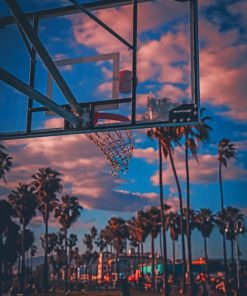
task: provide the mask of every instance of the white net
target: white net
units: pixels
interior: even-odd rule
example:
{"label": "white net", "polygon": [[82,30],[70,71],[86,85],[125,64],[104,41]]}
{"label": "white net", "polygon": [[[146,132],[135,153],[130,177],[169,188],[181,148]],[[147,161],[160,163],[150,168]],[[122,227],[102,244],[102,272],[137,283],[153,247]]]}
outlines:
{"label": "white net", "polygon": [[[92,141],[101,149],[110,165],[112,171],[112,175],[117,176],[118,172],[127,173],[128,171],[128,167],[131,156],[132,157],[134,146],[133,138],[131,130],[117,130],[115,131],[108,131],[91,133],[86,135]],[[102,118],[97,120],[97,124],[110,124],[114,123],[119,122],[119,120]]]}

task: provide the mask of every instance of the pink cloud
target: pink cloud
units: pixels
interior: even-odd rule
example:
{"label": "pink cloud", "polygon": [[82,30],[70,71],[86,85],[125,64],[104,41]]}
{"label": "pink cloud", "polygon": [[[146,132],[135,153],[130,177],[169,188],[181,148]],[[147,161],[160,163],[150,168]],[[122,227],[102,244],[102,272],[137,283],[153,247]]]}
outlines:
{"label": "pink cloud", "polygon": [[145,160],[149,163],[153,163],[151,162],[157,161],[158,157],[158,152],[153,149],[155,148],[149,147],[148,148],[142,149],[138,148],[134,149],[134,157],[137,158],[145,158]]}
{"label": "pink cloud", "polygon": [[[193,159],[189,159],[190,174],[190,178],[192,183],[203,183],[205,184],[218,182],[218,162],[217,155],[204,154],[198,156],[199,164]],[[238,164],[236,160],[231,160],[228,165],[229,168],[223,169],[223,176],[224,180],[244,180],[247,176],[247,170]],[[186,177],[185,169],[184,154],[182,150],[176,147],[174,155],[175,164],[178,176],[181,180],[185,181]],[[165,169],[164,167],[163,180],[164,184],[175,185],[175,182],[171,167],[169,162],[167,161]],[[158,152],[154,151],[152,147],[152,154],[150,154],[149,149],[143,149],[142,152],[140,148],[136,156],[136,157],[144,158],[149,164],[150,159],[154,159],[149,155],[156,155]],[[151,178],[152,183],[155,185],[159,185],[159,173],[157,170]],[[173,189],[171,193],[177,190]]]}
{"label": "pink cloud", "polygon": [[212,105],[226,107],[230,109],[220,113],[222,116],[242,121],[245,121],[247,117],[247,110],[242,108],[246,101],[247,86],[246,82],[247,62],[246,58],[247,50],[247,46],[243,44],[236,45],[239,38],[239,33],[238,28],[221,32],[218,26],[203,19],[200,22],[200,40],[204,45],[200,51],[200,77],[201,95],[202,101],[208,102]]}

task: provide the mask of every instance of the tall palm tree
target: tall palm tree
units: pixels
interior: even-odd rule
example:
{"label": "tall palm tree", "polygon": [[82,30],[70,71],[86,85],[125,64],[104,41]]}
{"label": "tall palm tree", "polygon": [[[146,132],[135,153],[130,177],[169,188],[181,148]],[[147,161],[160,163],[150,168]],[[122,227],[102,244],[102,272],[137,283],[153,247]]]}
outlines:
{"label": "tall palm tree", "polygon": [[[182,287],[183,293],[185,293],[186,287],[186,282],[185,278],[186,270],[186,262],[185,247],[185,243],[183,229],[182,224],[183,226],[183,201],[181,188],[179,180],[177,173],[174,159],[173,155],[174,151],[174,144],[181,146],[180,142],[182,135],[179,129],[172,127],[162,127],[158,128],[154,128],[148,131],[147,135],[151,138],[157,138],[162,147],[163,154],[165,159],[169,158],[176,184],[178,192],[179,201],[180,217],[181,240],[182,248],[182,258],[183,262],[182,281]],[[160,144],[159,149],[160,151]],[[160,177],[161,179],[161,172]],[[158,158],[161,159],[161,157]]]}
{"label": "tall palm tree", "polygon": [[74,254],[74,249],[72,248],[76,247],[77,241],[78,243],[78,238],[76,234],[71,233],[68,238],[68,242],[69,256],[69,271],[68,275],[69,273],[69,278],[71,278],[71,267],[72,261]]}
{"label": "tall palm tree", "polygon": [[5,173],[9,171],[12,165],[12,157],[7,154],[5,149],[3,145],[0,144],[0,179],[4,179],[2,180],[6,183],[7,182],[5,177]]}
{"label": "tall palm tree", "polygon": [[[236,149],[234,144],[228,139],[224,138],[219,142],[218,147],[218,151],[219,169],[219,173],[220,193],[220,200],[222,215],[224,211],[224,196],[223,191],[222,172],[222,163],[224,167],[227,167],[227,164],[230,159],[235,157],[236,153]],[[226,238],[225,233],[224,231],[222,236],[223,250],[224,263],[225,277],[225,283],[226,289],[228,292],[228,281],[227,264],[226,243]]]}
{"label": "tall palm tree", "polygon": [[146,223],[145,212],[141,211],[138,211],[137,214],[135,222],[136,222],[133,226],[137,229],[138,233],[138,239],[140,243],[140,255],[141,267],[141,271],[144,271],[142,270],[143,266],[143,254],[144,256],[143,246],[149,233],[148,232],[148,226]]}
{"label": "tall palm tree", "polygon": [[49,168],[40,168],[36,174],[32,176],[33,180],[32,184],[34,188],[34,192],[35,192],[38,204],[38,210],[42,213],[45,226],[45,242],[44,263],[43,278],[44,292],[48,292],[48,264],[47,249],[48,241],[47,243],[48,231],[48,226],[50,214],[52,213],[58,202],[56,195],[62,190],[61,175],[59,172],[48,167]]}
{"label": "tall palm tree", "polygon": [[[34,232],[29,229],[25,229],[24,236],[24,248],[26,255],[26,263],[27,267],[29,267],[28,264],[29,261],[28,254],[31,249],[31,248],[35,241]],[[22,231],[21,234],[22,236]]]}
{"label": "tall palm tree", "polygon": [[20,284],[21,290],[22,292],[24,288],[25,276],[25,243],[26,227],[30,222],[33,216],[35,216],[36,212],[37,202],[32,188],[27,184],[23,184],[19,183],[19,184],[15,190],[12,190],[10,194],[8,195],[8,199],[14,211],[14,215],[18,218],[20,223],[22,226],[22,234],[21,255],[22,253],[21,259],[22,257],[21,264],[21,269]]}
{"label": "tall palm tree", "polygon": [[215,220],[211,210],[206,208],[203,208],[198,212],[196,214],[195,220],[197,229],[199,230],[203,238],[204,242],[204,250],[205,260],[206,266],[205,264],[206,269],[206,272],[208,280],[209,280],[208,258],[207,247],[207,238],[209,238],[214,228],[214,222]]}
{"label": "tall palm tree", "polygon": [[[151,240],[151,286],[153,291],[155,291],[155,253],[154,242],[160,232],[161,224],[161,216],[160,209],[154,206],[150,208],[145,212],[145,223],[148,229],[148,233],[150,234]],[[162,267],[165,268],[165,267],[166,266]]]}
{"label": "tall palm tree", "polygon": [[175,243],[178,239],[179,235],[180,232],[181,234],[180,227],[180,217],[178,214],[178,213],[170,211],[167,216],[166,223],[166,229],[170,229],[170,237],[172,241],[173,248],[173,282],[177,281],[176,280],[175,264],[176,258],[176,254]]}
{"label": "tall palm tree", "polygon": [[5,252],[6,248],[4,241],[4,239],[6,236],[6,232],[8,231],[8,227],[13,223],[12,221],[12,217],[14,213],[10,203],[6,200],[0,200],[0,285],[3,286],[4,286],[2,274],[5,260],[6,260]]}
{"label": "tall palm tree", "polygon": [[12,274],[13,266],[17,260],[19,252],[19,247],[17,242],[20,241],[20,231],[19,233],[20,227],[15,222],[11,221],[10,221],[3,234],[3,242],[1,255],[3,256],[3,266],[4,278],[0,278],[2,279],[2,284],[1,282],[2,287],[7,287],[11,286],[12,278]]}
{"label": "tall palm tree", "polygon": [[205,115],[205,108],[201,108],[200,113],[200,120],[198,124],[194,126],[185,126],[176,128],[179,135],[183,134],[185,138],[185,158],[186,180],[186,197],[187,197],[186,201],[187,209],[188,209],[186,218],[187,224],[186,229],[187,227],[187,235],[188,257],[188,268],[189,278],[191,289],[191,295],[194,296],[194,282],[192,270],[192,251],[191,240],[190,219],[189,215],[190,211],[190,183],[189,160],[189,150],[193,157],[198,161],[197,157],[198,147],[197,142],[207,143],[209,139],[210,131],[213,129],[207,124],[208,120],[211,120],[211,117]]}
{"label": "tall palm tree", "polygon": [[106,228],[108,232],[110,237],[111,237],[112,245],[116,252],[115,263],[116,261],[116,267],[117,281],[119,277],[119,268],[118,264],[119,258],[120,253],[124,250],[126,237],[127,239],[128,237],[128,231],[126,223],[124,219],[120,218],[113,217],[106,223],[108,223]]}
{"label": "tall palm tree", "polygon": [[37,246],[33,244],[31,247],[30,256],[31,254],[31,279],[33,275],[33,257],[36,255],[37,251]]}
{"label": "tall palm tree", "polygon": [[[234,264],[234,240],[236,239],[237,231],[236,233],[236,228],[238,221],[242,222],[243,225],[244,223],[244,215],[242,214],[240,209],[232,207],[228,207],[225,209],[226,219],[226,226],[225,230],[226,234],[226,239],[231,241],[231,254],[232,264]],[[245,229],[243,226],[243,230],[242,233],[246,232],[245,231]]]}
{"label": "tall palm tree", "polygon": [[6,230],[8,226],[12,221],[11,217],[15,214],[14,213],[10,203],[6,200],[0,200],[0,279],[2,278],[1,276],[3,260],[4,259],[3,254],[3,249],[2,251],[3,245],[3,235]]}
{"label": "tall palm tree", "polygon": [[80,206],[79,201],[77,197],[68,195],[67,194],[62,196],[61,201],[57,206],[55,210],[55,218],[58,218],[60,224],[65,235],[65,289],[67,292],[68,288],[68,260],[67,256],[68,240],[68,230],[75,221],[79,218],[80,214],[80,213],[83,208],[84,207]]}
{"label": "tall palm tree", "polygon": [[136,218],[137,217],[132,217],[131,219],[126,222],[126,224],[128,228],[128,236],[132,247],[137,248],[138,248],[138,261],[137,265],[141,265],[141,264],[140,245],[142,240],[142,228],[139,228],[138,221]]}
{"label": "tall palm tree", "polygon": [[221,210],[225,209],[224,208],[224,199],[223,192],[222,169],[222,165],[225,167],[227,167],[228,162],[231,158],[235,158],[236,154],[236,150],[235,145],[234,143],[230,143],[232,142],[226,138],[224,138],[219,142],[218,146],[218,150],[219,170],[219,174],[220,190],[220,194]]}
{"label": "tall palm tree", "polygon": [[[111,232],[109,231],[109,227],[107,224],[100,232],[98,241],[96,244],[100,249],[100,251],[104,251],[102,250],[106,249],[106,260],[108,263],[109,255],[109,246],[111,246],[112,241]],[[109,265],[107,263],[107,274],[111,280],[111,275],[112,273]],[[110,255],[110,259],[112,259],[112,252]],[[102,274],[102,281],[103,279],[103,272]]]}

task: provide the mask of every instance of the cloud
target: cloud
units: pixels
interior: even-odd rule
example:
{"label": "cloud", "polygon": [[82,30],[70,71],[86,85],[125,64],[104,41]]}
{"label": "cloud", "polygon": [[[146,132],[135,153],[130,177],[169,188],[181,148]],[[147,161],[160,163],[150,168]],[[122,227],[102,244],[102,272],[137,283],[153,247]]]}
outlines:
{"label": "cloud", "polygon": [[[8,141],[6,147],[9,153],[14,159],[12,171],[8,175],[8,182],[6,186],[2,186],[0,195],[4,197],[8,191],[16,187],[18,182],[31,183],[31,175],[36,173],[40,167],[50,167],[57,170],[63,174],[62,179],[63,181],[64,193],[74,194],[79,197],[80,203],[84,208],[92,209],[90,208],[118,211],[135,211],[146,206],[155,204],[155,194],[151,192],[143,193],[134,193],[121,191],[118,187],[125,181],[120,177],[114,177],[109,174],[110,169],[106,160],[99,149],[84,135],[72,135],[64,136],[52,137],[13,141]],[[46,121],[46,125],[57,124],[57,120],[53,119]],[[40,223],[40,218],[36,218],[34,222],[38,225]]]}
{"label": "cloud", "polygon": [[149,163],[153,163],[156,159],[157,161],[158,156],[158,152],[153,148],[151,147],[149,147],[144,149],[138,148],[134,149],[134,157],[137,158],[145,158],[145,160]]}
{"label": "cloud", "polygon": [[[227,30],[221,30],[220,24],[208,22],[202,15],[199,22],[200,50],[200,81],[202,102],[206,102],[214,106],[218,106],[224,108],[224,112],[222,111],[218,112],[218,114],[227,118],[242,121],[246,121],[247,115],[247,108],[243,109],[242,106],[246,104],[246,97],[247,87],[245,81],[246,81],[247,63],[246,57],[247,51],[247,46],[242,35],[237,26]],[[234,8],[240,13],[239,8],[243,5],[241,1],[238,5],[227,5],[226,9],[234,10]]]}
{"label": "cloud", "polygon": [[[205,154],[201,155],[198,155],[198,164],[193,158],[189,160],[190,176],[191,183],[198,184],[200,183],[205,184],[218,182],[218,162],[217,155]],[[237,163],[237,160],[230,160],[227,168],[223,170],[223,178],[226,180],[242,180],[246,179],[247,175],[247,170],[245,169]],[[185,164],[184,159],[184,154],[182,150],[176,147],[173,157],[174,157],[177,173],[180,179],[184,181],[186,180]],[[163,180],[164,184],[174,185],[175,182],[171,166],[169,162],[167,162],[163,174]],[[148,148],[146,149],[139,149],[136,157],[144,158],[150,164],[150,159],[154,159],[150,155],[150,150],[154,156],[158,154],[152,147],[151,150]],[[159,173],[157,170],[151,178],[152,184],[155,185],[159,185]],[[175,191],[172,189],[171,193]]]}
{"label": "cloud", "polygon": [[246,27],[247,25],[247,13],[246,15],[247,7],[247,2],[245,1],[235,1],[237,2],[230,5],[227,7],[228,11],[235,15],[239,17],[240,23]]}

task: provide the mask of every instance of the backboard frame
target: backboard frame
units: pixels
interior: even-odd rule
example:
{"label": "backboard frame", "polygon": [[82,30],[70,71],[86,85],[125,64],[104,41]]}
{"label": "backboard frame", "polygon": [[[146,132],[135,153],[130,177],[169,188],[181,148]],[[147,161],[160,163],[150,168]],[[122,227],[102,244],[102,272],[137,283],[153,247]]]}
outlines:
{"label": "backboard frame", "polygon": [[[61,135],[85,133],[91,133],[95,131],[148,128],[156,126],[169,126],[194,125],[198,123],[199,119],[200,102],[199,79],[199,57],[198,34],[198,0],[188,0],[190,7],[190,38],[191,60],[191,92],[193,104],[181,105],[170,112],[168,121],[137,121],[136,117],[137,55],[137,30],[138,20],[137,15],[139,3],[151,1],[152,0],[101,0],[81,5],[75,0],[72,1],[75,5],[46,10],[37,11],[25,14],[18,5],[16,0],[5,0],[13,16],[5,17],[0,20],[0,27],[10,25],[17,23],[21,30],[25,42],[27,38],[32,44],[30,62],[30,74],[29,85],[20,80],[2,68],[0,68],[0,79],[28,96],[28,104],[26,130],[19,132],[14,132],[0,133],[0,140],[27,138]],[[117,104],[131,103],[131,121],[116,124],[112,124],[105,126],[97,126],[93,124],[94,113],[98,108],[116,103],[116,101],[111,100],[94,102],[78,103],[67,84],[64,80],[58,68],[58,64],[52,60],[38,36],[38,21],[42,18],[48,18],[84,12],[85,13],[120,41],[126,45],[132,52],[132,92],[131,97],[118,99]],[[132,24],[133,28],[133,37],[132,44],[125,40],[90,12],[90,10],[94,10],[132,4],[133,14]],[[69,103],[64,105],[59,105],[52,101],[49,97],[42,94],[35,90],[34,86],[35,70],[35,61],[37,53],[46,66],[49,72],[60,88]],[[74,125],[73,129],[60,128],[43,130],[32,130],[32,114],[35,112],[42,112],[51,110],[66,120]],[[85,128],[82,118],[84,108],[90,111],[92,122]],[[42,104],[45,107],[33,108],[33,99]],[[31,17],[33,20],[33,27],[28,21]],[[28,42],[24,43],[28,46]]]}

